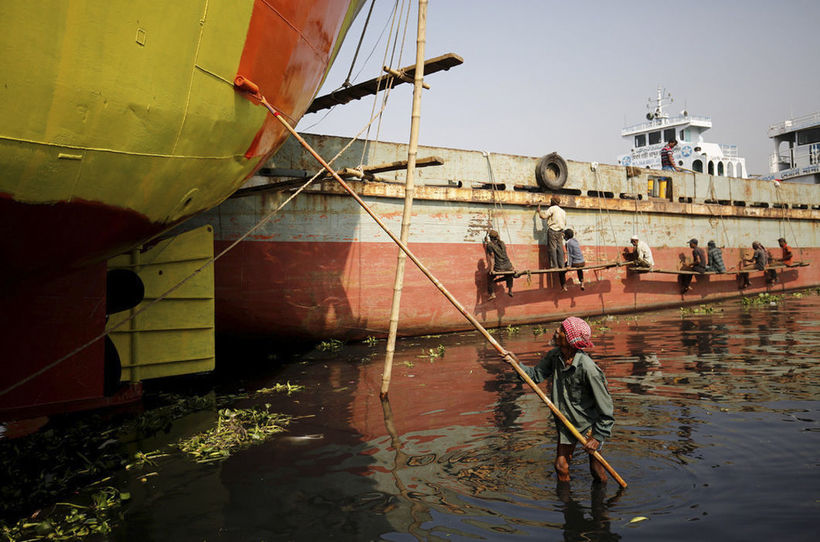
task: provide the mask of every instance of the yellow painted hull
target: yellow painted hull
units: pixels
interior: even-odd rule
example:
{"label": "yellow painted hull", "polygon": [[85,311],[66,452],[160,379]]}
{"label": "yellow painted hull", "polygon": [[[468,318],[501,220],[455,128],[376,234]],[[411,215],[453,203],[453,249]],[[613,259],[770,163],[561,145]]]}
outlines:
{"label": "yellow painted hull", "polygon": [[0,120],[0,247],[15,269],[26,270],[95,262],[137,245],[185,218],[219,204],[277,149],[287,135],[267,119],[266,111],[234,91],[233,79],[241,74],[258,83],[268,100],[296,122],[305,111],[322,81],[342,35],[358,9],[360,2],[325,0],[195,0],[168,2],[116,0],[105,2],[81,1],[3,2],[0,8]]}
{"label": "yellow painted hull", "polygon": [[[176,0],[169,2],[137,0],[0,2],[0,313],[7,317],[0,331],[5,350],[0,369],[0,421],[133,400],[139,386],[119,387],[117,347],[131,379],[159,375],[141,365],[145,359],[168,361],[151,355],[152,348],[166,355],[184,339],[158,345],[138,337],[139,327],[123,331],[136,340],[97,341],[110,319],[105,260],[138,246],[188,217],[219,204],[280,146],[288,134],[259,106],[234,90],[233,82],[239,74],[257,84],[267,100],[296,123],[309,106],[362,0]],[[195,359],[209,363],[209,355],[193,353]],[[198,339],[191,350],[210,343]],[[195,315],[213,319],[212,311]],[[153,327],[144,334],[157,339]],[[198,361],[189,370],[204,370]]]}

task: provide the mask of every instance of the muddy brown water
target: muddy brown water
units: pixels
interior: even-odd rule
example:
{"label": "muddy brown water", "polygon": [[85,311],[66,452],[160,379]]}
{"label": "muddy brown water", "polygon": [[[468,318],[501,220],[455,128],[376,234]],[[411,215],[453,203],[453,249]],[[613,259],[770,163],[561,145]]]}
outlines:
{"label": "muddy brown water", "polygon": [[[132,498],[108,540],[390,540],[815,540],[820,526],[820,372],[820,295],[787,296],[779,304],[747,308],[736,302],[715,306],[715,312],[684,315],[671,311],[599,320],[594,329],[592,357],[606,372],[616,408],[616,426],[603,454],[630,486],[622,491],[612,479],[604,488],[593,485],[583,452],[576,455],[569,487],[558,487],[552,468],[556,436],[548,410],[476,333],[399,340],[388,404],[379,400],[384,344],[347,346],[340,352],[315,352],[254,382],[260,388],[287,381],[307,387],[293,396],[268,395],[237,406],[271,403],[271,409],[301,417],[281,436],[243,451],[218,464],[196,464],[177,454],[148,469],[159,472],[142,483],[136,474],[128,483]],[[546,349],[554,324],[544,324],[545,333],[532,326],[496,330],[494,335],[527,364],[533,364]],[[430,356],[441,344],[444,356]]]}

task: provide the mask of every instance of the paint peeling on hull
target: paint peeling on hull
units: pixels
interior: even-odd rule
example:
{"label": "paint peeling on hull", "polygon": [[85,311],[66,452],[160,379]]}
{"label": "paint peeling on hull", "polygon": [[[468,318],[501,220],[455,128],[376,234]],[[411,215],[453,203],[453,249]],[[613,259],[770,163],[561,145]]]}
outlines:
{"label": "paint peeling on hull", "polygon": [[[452,183],[488,185],[488,160],[492,161],[495,183],[535,187],[534,168],[537,158],[437,148],[420,148],[418,153],[445,157],[445,165],[416,171],[422,178],[416,187],[408,246],[444,285],[486,327],[542,322],[572,315],[591,315],[695,304],[762,291],[804,288],[820,284],[820,268],[813,266],[779,272],[779,283],[767,287],[760,272],[751,274],[752,288],[741,291],[736,274],[696,276],[689,292],[681,296],[676,274],[630,274],[622,267],[585,272],[585,291],[579,289],[575,271],[567,273],[568,292],[560,292],[557,275],[540,274],[516,279],[512,298],[497,284],[497,299],[488,300],[486,262],[481,242],[490,226],[499,231],[516,270],[548,268],[545,225],[536,212],[538,204],[547,206],[551,193],[528,190],[459,188]],[[217,332],[235,335],[294,336],[312,340],[382,336],[388,331],[397,246],[333,180],[317,182],[215,265]],[[588,264],[620,261],[633,233],[650,242],[658,268],[675,270],[692,257],[686,242],[691,238],[717,241],[729,269],[751,255],[751,242],[760,241],[778,256],[777,237],[788,237],[798,260],[815,261],[820,252],[820,207],[805,202],[820,202],[820,186],[775,186],[761,181],[641,170],[630,178],[623,167],[569,161],[569,178],[560,195],[569,226],[574,229]],[[469,324],[414,266],[407,264],[398,333],[414,335],[469,329]],[[239,238],[290,195],[274,183],[242,192],[191,224],[214,224],[217,251]],[[392,232],[399,233],[405,187],[393,182],[349,182]],[[316,166],[289,141],[277,156],[275,166],[308,171]],[[371,163],[398,161],[407,146],[392,144],[370,144]],[[335,155],[344,140],[329,136],[308,136],[323,155]],[[362,155],[358,142],[335,165],[350,168]],[[653,185],[664,181],[664,198],[653,196]]]}

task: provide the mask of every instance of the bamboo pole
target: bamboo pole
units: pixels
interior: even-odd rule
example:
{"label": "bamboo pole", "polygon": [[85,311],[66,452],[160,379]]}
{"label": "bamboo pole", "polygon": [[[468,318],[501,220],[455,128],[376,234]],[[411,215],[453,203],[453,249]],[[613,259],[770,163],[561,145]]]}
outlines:
{"label": "bamboo pole", "polygon": [[[389,228],[384,223],[361,198],[291,126],[280,112],[275,109],[260,93],[257,85],[240,75],[235,78],[235,87],[251,94],[251,98],[259,101],[320,164],[381,228],[418,268],[439,290],[450,302],[498,352],[502,359],[511,365],[521,377],[539,396],[547,406],[582,444],[586,445],[587,440],[560,411],[519,365],[516,356],[511,352],[507,351],[449,291]],[[626,483],[609,464],[598,451],[591,454],[596,458],[622,487],[627,487]]]}
{"label": "bamboo pole", "polygon": [[[409,141],[404,204],[401,229],[401,242],[405,244],[408,242],[414,193],[414,171],[416,163],[420,118],[422,87],[424,71],[424,56],[427,6],[427,0],[419,0],[416,60],[416,65],[412,106],[410,139]],[[405,253],[399,249],[398,253],[390,320],[380,395],[382,399],[387,398],[392,375],[393,358],[394,356],[406,259]]]}

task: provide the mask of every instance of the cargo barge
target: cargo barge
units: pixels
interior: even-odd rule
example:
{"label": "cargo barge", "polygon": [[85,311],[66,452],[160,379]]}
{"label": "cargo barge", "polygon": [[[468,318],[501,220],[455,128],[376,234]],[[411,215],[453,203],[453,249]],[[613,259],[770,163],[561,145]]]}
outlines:
{"label": "cargo barge", "polygon": [[[434,164],[417,171],[409,247],[443,284],[487,328],[555,320],[570,315],[598,315],[704,303],[737,296],[818,286],[820,279],[819,267],[811,265],[820,250],[820,187],[686,172],[675,172],[566,160],[553,152],[541,158],[445,148],[418,147],[419,163]],[[215,264],[216,326],[219,334],[322,340],[329,338],[359,339],[387,334],[397,248],[332,178],[320,178]],[[211,225],[215,232],[216,252],[242,237],[318,170],[312,158],[291,139],[251,182],[218,207],[194,219],[187,227]],[[369,164],[391,164],[407,158],[406,144],[356,141],[332,166],[347,175],[359,196],[398,234],[404,195],[404,170],[376,173],[380,166],[360,166],[362,155]],[[418,270],[407,264],[398,334],[419,335],[468,329],[469,324]],[[552,195],[558,195],[589,267],[603,266],[586,272],[584,291],[577,286],[574,271],[567,274],[567,291],[560,290],[557,273],[548,271],[545,225],[536,212],[538,205],[546,206]],[[780,269],[775,283],[768,284],[763,271],[751,271],[751,287],[742,291],[738,273],[742,258],[750,259],[752,242],[759,241],[777,257],[780,237],[786,238],[801,266]],[[499,232],[518,274],[511,298],[500,287],[494,300],[487,294],[487,262],[482,242],[491,227]],[[698,238],[703,248],[712,239],[722,248],[728,273],[695,275],[691,290],[682,295],[678,282],[682,266],[691,256],[688,240]],[[635,234],[651,246],[656,264],[652,272],[636,273],[629,269],[624,252]],[[309,135],[304,138],[324,157],[335,156],[349,141],[341,137]]]}

